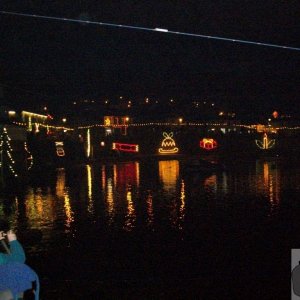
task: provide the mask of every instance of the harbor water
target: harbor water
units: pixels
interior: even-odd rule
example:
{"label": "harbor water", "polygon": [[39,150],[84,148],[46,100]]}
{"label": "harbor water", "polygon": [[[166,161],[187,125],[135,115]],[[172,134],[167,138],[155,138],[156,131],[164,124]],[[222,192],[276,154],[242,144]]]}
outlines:
{"label": "harbor water", "polygon": [[188,175],[183,172],[183,162],[179,159],[161,159],[153,158],[142,160],[101,162],[47,170],[40,175],[35,176],[20,190],[12,190],[0,196],[0,218],[16,230],[27,254],[27,263],[39,274],[41,285],[41,299],[238,299],[282,299],[290,294],[290,254],[292,248],[300,248],[300,196],[300,162],[284,160],[277,158],[226,161],[226,169],[207,173],[196,172]]}

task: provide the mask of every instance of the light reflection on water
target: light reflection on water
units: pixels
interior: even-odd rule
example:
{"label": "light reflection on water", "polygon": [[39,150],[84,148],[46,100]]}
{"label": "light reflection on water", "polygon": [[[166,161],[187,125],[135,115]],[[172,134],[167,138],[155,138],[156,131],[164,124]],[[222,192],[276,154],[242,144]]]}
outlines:
{"label": "light reflection on water", "polygon": [[[137,218],[145,218],[145,222],[149,227],[153,227],[155,222],[160,222],[159,218],[165,217],[160,211],[168,212],[168,218],[171,226],[183,230],[186,216],[186,205],[192,205],[193,201],[204,199],[221,203],[227,195],[249,195],[265,197],[269,202],[271,212],[279,205],[281,196],[281,188],[288,183],[293,186],[298,186],[299,182],[291,183],[291,178],[287,181],[286,169],[284,182],[281,173],[280,167],[273,161],[256,160],[254,167],[250,166],[201,177],[196,179],[182,176],[180,172],[180,162],[176,160],[166,160],[153,163],[138,162],[115,163],[99,165],[87,165],[83,168],[70,171],[63,168],[57,169],[56,176],[55,190],[51,189],[50,185],[29,187],[24,197],[25,217],[29,228],[47,229],[53,229],[56,222],[63,222],[66,232],[70,231],[78,218],[90,218],[95,222],[104,214],[106,225],[121,228],[127,231],[133,230],[137,226]],[[13,210],[7,216],[4,210],[4,203],[0,202],[0,216],[10,220],[11,224],[18,228],[17,220],[22,208],[19,202],[23,200],[16,197]],[[146,182],[151,182],[149,190]],[[141,185],[141,176],[146,176],[142,178],[143,184]],[[144,171],[151,169],[151,173]],[[72,172],[77,173],[75,177]]]}
{"label": "light reflection on water", "polygon": [[92,169],[90,165],[86,165],[87,188],[87,192],[88,206],[87,208],[88,212],[92,214],[94,210],[93,203],[92,187],[93,185],[92,173]]}
{"label": "light reflection on water", "polygon": [[169,160],[165,161],[159,161],[159,176],[161,181],[163,185],[163,189],[168,192],[176,191],[175,190],[179,175],[179,164],[178,160]]}
{"label": "light reflection on water", "polygon": [[[24,236],[32,229],[36,229],[43,233],[41,239],[33,245],[25,243],[27,253],[34,265],[45,278],[55,277],[57,273],[62,280],[74,280],[74,260],[91,280],[109,274],[113,278],[119,273],[126,278],[131,271],[139,278],[141,268],[145,277],[155,274],[176,274],[180,277],[183,271],[189,276],[192,269],[196,277],[206,260],[215,259],[214,246],[218,254],[223,253],[223,247],[228,247],[224,254],[224,266],[228,255],[245,257],[239,250],[247,237],[253,233],[260,235],[268,250],[277,249],[282,243],[283,229],[281,237],[277,227],[285,228],[287,220],[283,217],[277,218],[281,205],[288,209],[287,216],[292,216],[300,188],[300,167],[290,168],[289,164],[282,164],[275,160],[265,160],[261,159],[252,162],[234,163],[224,171],[210,174],[182,174],[182,162],[178,160],[158,160],[123,162],[114,162],[57,169],[55,175],[40,179],[27,187],[23,194],[13,196],[11,199],[0,198],[0,218],[6,220]],[[252,253],[255,260],[260,253],[249,244],[248,256]],[[65,268],[58,272],[56,262],[58,258]],[[273,247],[273,239],[279,235],[277,246]],[[265,229],[265,223],[272,227]],[[254,240],[254,246],[260,245]]]}
{"label": "light reflection on water", "polygon": [[280,192],[280,173],[274,162],[266,161],[257,161],[256,165],[257,183],[258,191],[263,194],[267,196],[270,201],[272,209],[273,208],[277,206],[279,202]]}
{"label": "light reflection on water", "polygon": [[151,192],[149,192],[146,198],[147,212],[147,223],[148,227],[152,228],[151,227],[153,226],[154,219],[153,202],[153,198]]}

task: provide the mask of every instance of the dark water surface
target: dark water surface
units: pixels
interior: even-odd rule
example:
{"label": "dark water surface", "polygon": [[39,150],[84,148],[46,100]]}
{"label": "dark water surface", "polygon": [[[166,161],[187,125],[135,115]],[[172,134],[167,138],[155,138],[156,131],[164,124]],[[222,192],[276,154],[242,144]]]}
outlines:
{"label": "dark water surface", "polygon": [[58,169],[33,178],[23,193],[0,196],[0,218],[6,220],[18,231],[18,235],[26,250],[28,262],[39,274],[41,282],[41,299],[238,299],[288,299],[290,295],[290,248],[300,248],[300,163],[270,159],[261,159],[250,161],[229,161],[225,171],[204,175],[183,175],[182,162],[178,160],[162,160],[150,159],[137,161],[100,163]]}

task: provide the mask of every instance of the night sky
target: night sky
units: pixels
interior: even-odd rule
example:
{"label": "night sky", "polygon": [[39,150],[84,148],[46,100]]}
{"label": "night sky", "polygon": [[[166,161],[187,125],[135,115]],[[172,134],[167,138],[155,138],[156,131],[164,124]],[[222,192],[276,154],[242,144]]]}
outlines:
{"label": "night sky", "polygon": [[[111,27],[0,14],[1,39],[0,74],[0,83],[4,89],[5,100],[14,105],[55,104],[82,99],[100,99],[122,95],[134,99],[150,97],[164,101],[170,98],[183,102],[202,101],[212,101],[237,110],[277,110],[287,113],[297,113],[300,88],[300,51],[237,43],[156,32]],[[152,28],[165,28],[169,30],[261,42],[300,48],[300,1],[161,1],[157,3],[150,1],[1,1],[0,10],[29,14],[103,22]]]}

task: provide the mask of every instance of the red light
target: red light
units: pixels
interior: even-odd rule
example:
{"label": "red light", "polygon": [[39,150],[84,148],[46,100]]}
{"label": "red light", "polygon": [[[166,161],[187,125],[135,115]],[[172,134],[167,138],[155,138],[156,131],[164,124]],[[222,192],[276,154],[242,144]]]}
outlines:
{"label": "red light", "polygon": [[139,145],[135,144],[131,144],[117,143],[113,143],[112,148],[114,150],[116,150],[126,152],[139,152]]}
{"label": "red light", "polygon": [[200,147],[206,150],[211,150],[216,148],[217,147],[217,143],[214,139],[210,138],[203,138],[200,142]]}

